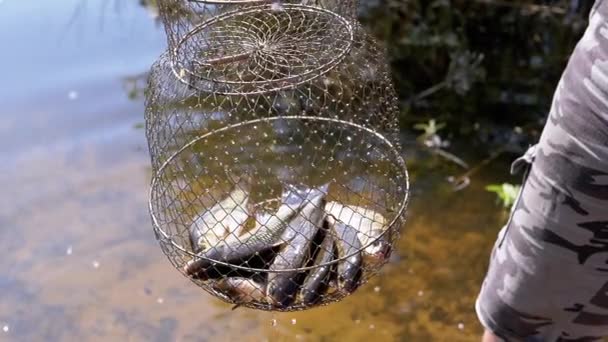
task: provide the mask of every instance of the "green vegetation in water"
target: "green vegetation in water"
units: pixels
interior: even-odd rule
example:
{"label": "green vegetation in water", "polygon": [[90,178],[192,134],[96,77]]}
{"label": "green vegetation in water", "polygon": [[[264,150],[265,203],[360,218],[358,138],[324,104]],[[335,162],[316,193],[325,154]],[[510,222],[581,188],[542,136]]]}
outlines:
{"label": "green vegetation in water", "polygon": [[435,135],[439,132],[438,131],[446,127],[446,123],[439,123],[434,119],[430,119],[428,122],[424,123],[419,123],[415,125],[414,124],[414,129],[418,130],[423,131],[423,136],[429,137],[430,136]]}
{"label": "green vegetation in water", "polygon": [[[593,0],[552,0],[539,5],[537,1],[527,0],[514,2],[491,0],[454,1],[436,0],[432,1],[368,0],[360,2],[359,19],[374,36],[385,44],[402,109],[401,122],[403,131],[411,131],[414,123],[433,119],[447,124],[442,134],[454,142],[477,143],[481,150],[489,153],[508,142],[512,151],[521,154],[531,142],[536,141],[549,107],[553,92],[571,51],[583,32]],[[157,13],[157,0],[138,0],[152,13]],[[185,8],[174,8],[169,18],[189,15]],[[128,89],[130,96],[136,97],[141,94],[138,89],[143,84],[136,84]],[[512,130],[516,126],[527,128],[514,139]]]}
{"label": "green vegetation in water", "polygon": [[485,187],[487,191],[495,193],[497,197],[497,203],[502,205],[503,208],[508,209],[514,204],[521,189],[521,185],[516,185],[508,183],[504,183],[502,184],[491,184]]}
{"label": "green vegetation in water", "polygon": [[[522,154],[528,145],[538,139],[538,133],[546,117],[555,87],[571,52],[584,30],[593,0],[559,0],[545,1],[541,6],[538,1],[526,0],[516,2],[491,0],[453,1],[437,0],[433,1],[367,0],[361,2],[359,17],[374,36],[385,43],[396,87],[401,103],[401,128],[407,131],[416,123],[433,119],[447,124],[441,134],[455,143],[476,144],[480,152],[489,153],[509,142],[511,152]],[[514,126],[527,127],[515,140],[513,130]]]}

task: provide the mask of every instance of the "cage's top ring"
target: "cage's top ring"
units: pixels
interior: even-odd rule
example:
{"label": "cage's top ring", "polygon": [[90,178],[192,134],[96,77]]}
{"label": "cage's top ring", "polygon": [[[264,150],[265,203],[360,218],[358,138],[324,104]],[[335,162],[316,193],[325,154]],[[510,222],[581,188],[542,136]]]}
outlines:
{"label": "cage's top ring", "polygon": [[188,0],[188,2],[192,3],[209,4],[216,5],[214,4],[225,5],[237,5],[256,4],[269,3],[273,0]]}
{"label": "cage's top ring", "polygon": [[[387,232],[394,229],[401,221],[409,203],[409,178],[405,161],[394,144],[381,134],[373,130],[355,123],[332,118],[307,116],[278,116],[251,120],[227,126],[205,134],[198,136],[171,155],[162,165],[153,177],[150,189],[149,207],[154,229],[159,239],[186,255],[203,259],[217,265],[227,266],[235,269],[253,272],[268,272],[267,269],[248,267],[232,264],[218,260],[214,260],[198,255],[188,248],[175,241],[171,233],[163,228],[162,214],[156,210],[154,204],[164,192],[157,188],[163,185],[164,172],[170,172],[171,166],[186,150],[214,135],[248,126],[256,127],[261,123],[270,123],[280,120],[288,120],[322,122],[339,125],[359,131],[372,137],[386,149],[388,156],[399,170],[403,183],[403,190],[398,192],[403,196],[397,199],[398,204],[392,213],[392,217],[387,217],[384,233],[362,245],[360,249],[329,262],[311,266],[298,267],[296,271],[305,271],[340,262],[353,256],[382,239]],[[284,273],[293,272],[294,268],[285,270],[274,270],[275,273]]]}
{"label": "cage's top ring", "polygon": [[284,4],[277,9],[272,3],[229,12],[212,18],[201,24],[183,37],[173,52],[173,71],[180,80],[199,90],[227,95],[258,94],[293,87],[316,78],[338,65],[347,55],[351,49],[354,38],[354,30],[350,22],[342,16],[330,11],[311,6]]}

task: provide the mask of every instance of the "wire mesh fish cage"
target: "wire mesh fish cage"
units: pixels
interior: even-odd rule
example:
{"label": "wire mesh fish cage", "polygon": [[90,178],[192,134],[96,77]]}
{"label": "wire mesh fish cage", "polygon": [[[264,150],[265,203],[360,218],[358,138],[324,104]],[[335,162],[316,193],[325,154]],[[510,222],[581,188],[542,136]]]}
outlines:
{"label": "wire mesh fish cage", "polygon": [[[232,304],[265,310],[285,311],[302,310],[338,301],[354,292],[386,263],[405,219],[409,188],[408,172],[400,149],[397,100],[388,73],[384,51],[358,24],[349,23],[348,47],[343,51],[322,45],[316,47],[317,60],[323,60],[323,49],[340,56],[327,67],[315,69],[308,77],[282,83],[271,80],[246,87],[215,78],[211,83],[229,85],[222,91],[215,86],[208,88],[179,76],[170,53],[165,54],[152,69],[146,97],[146,131],[154,173],[150,196],[150,210],[156,236],[163,251],[174,266],[195,283],[211,294]],[[251,70],[249,57],[226,60],[230,70]],[[283,46],[297,46],[299,40],[289,35],[282,37]],[[227,67],[223,63],[211,64],[209,75]],[[268,51],[266,59],[280,61],[280,53]],[[280,74],[274,69],[269,75]]]}
{"label": "wire mesh fish cage", "polygon": [[174,74],[180,79],[200,91],[229,94],[261,93],[290,87],[307,81],[335,67],[348,54],[353,42],[353,26],[346,19],[333,12],[309,6],[285,4],[280,11],[273,10],[271,5],[254,6],[229,12],[212,17],[191,30],[171,49]]}
{"label": "wire mesh fish cage", "polygon": [[[316,12],[319,20],[323,20],[323,14],[334,13],[345,20],[351,21],[355,19],[358,5],[358,0],[235,0],[159,0],[159,14],[164,24],[170,49],[174,50],[181,45],[204,46],[204,42],[197,41],[207,39],[199,35],[193,35],[192,31],[197,30],[201,26],[207,26],[209,21],[218,16],[231,12],[238,15],[255,8],[268,8],[278,14],[291,5],[301,5],[300,10],[308,9],[309,13],[300,13],[292,8],[288,11],[293,15],[299,14],[306,19],[314,19]],[[256,25],[251,28],[257,30],[264,27]],[[273,19],[264,24],[273,25]],[[326,18],[330,19],[336,17],[332,15]],[[310,11],[315,9],[319,12]]]}
{"label": "wire mesh fish cage", "polygon": [[261,118],[230,125],[196,137],[171,156],[158,170],[152,184],[150,207],[157,236],[165,253],[176,267],[205,290],[231,303],[259,309],[285,311],[300,310],[337,301],[352,293],[378,271],[387,260],[404,219],[408,193],[408,179],[405,163],[397,148],[387,139],[373,130],[351,122],[325,117],[286,116]]}
{"label": "wire mesh fish cage", "polygon": [[372,127],[393,141],[398,141],[399,130],[397,101],[387,68],[384,49],[368,35],[363,30],[360,26],[355,25],[354,29],[357,39],[353,40],[349,53],[332,69],[310,80],[287,88],[261,93],[227,94],[201,91],[175,77],[171,60],[166,52],[152,68],[146,99],[146,131],[153,165],[156,169],[174,152],[194,137],[225,126],[262,117],[298,115],[313,116],[324,116],[352,122],[367,127]]}

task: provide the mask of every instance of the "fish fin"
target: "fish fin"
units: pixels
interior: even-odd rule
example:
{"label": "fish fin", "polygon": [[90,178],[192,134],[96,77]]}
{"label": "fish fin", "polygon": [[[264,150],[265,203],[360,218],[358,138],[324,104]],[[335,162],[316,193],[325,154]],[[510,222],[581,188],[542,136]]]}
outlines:
{"label": "fish fin", "polygon": [[256,221],[262,225],[266,225],[269,220],[272,216],[272,214],[263,211],[259,211],[255,213],[254,217]]}
{"label": "fish fin", "polygon": [[283,183],[283,185],[285,188],[286,189],[283,193],[282,197],[285,199],[289,197],[294,193],[298,194],[299,196],[302,191],[302,189],[295,185],[290,183]]}
{"label": "fish fin", "polygon": [[248,193],[250,192],[251,185],[252,183],[252,179],[251,175],[247,174],[246,174],[239,177],[238,180],[235,185],[239,189],[244,191]]}
{"label": "fish fin", "polygon": [[325,223],[323,228],[325,229],[329,229],[329,226],[331,226],[335,225],[338,220],[333,214],[326,212],[326,213],[324,221],[328,224],[328,227],[325,227]]}
{"label": "fish fin", "polygon": [[329,190],[329,187],[331,182],[327,182],[329,183],[326,183],[317,188],[320,191],[325,195],[327,195]]}
{"label": "fish fin", "polygon": [[287,191],[285,192],[288,192],[295,191],[297,188],[294,184],[285,182],[281,182],[281,184]]}
{"label": "fish fin", "polygon": [[288,240],[290,241],[280,240],[270,245],[272,247],[270,248],[275,248],[282,245],[283,244],[288,244],[291,240],[292,239]]}

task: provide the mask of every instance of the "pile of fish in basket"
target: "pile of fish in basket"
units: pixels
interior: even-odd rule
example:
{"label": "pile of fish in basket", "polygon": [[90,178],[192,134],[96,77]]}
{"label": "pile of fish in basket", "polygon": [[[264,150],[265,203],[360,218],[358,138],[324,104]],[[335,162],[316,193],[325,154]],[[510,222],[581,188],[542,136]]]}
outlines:
{"label": "pile of fish in basket", "polygon": [[154,230],[162,250],[177,269],[209,293],[236,306],[282,311],[301,310],[336,302],[356,291],[388,261],[405,219],[409,187],[408,175],[399,142],[398,107],[383,53],[376,42],[357,23],[354,13],[356,3],[350,0],[273,3],[257,0],[220,0],[215,1],[159,0],[160,10],[168,36],[169,49],[151,69],[146,101],[146,131],[154,174],[151,185],[150,208]]}
{"label": "pile of fish in basket", "polygon": [[[313,188],[287,184],[282,195],[280,205],[275,212],[249,211],[249,181],[241,181],[229,195],[198,218],[190,228],[191,242],[199,256],[186,264],[184,270],[187,275],[200,279],[221,278],[214,286],[227,293],[239,303],[256,301],[268,303],[278,307],[287,307],[299,302],[307,306],[313,305],[329,293],[338,292],[345,294],[351,293],[359,286],[363,270],[364,257],[375,266],[382,264],[390,255],[391,245],[388,239],[386,218],[366,208],[345,206],[337,202],[327,202],[328,184]],[[220,261],[227,264],[251,267],[268,267],[269,272],[265,274],[242,272],[237,276],[229,276],[233,269],[218,267],[215,261]],[[255,218],[254,227],[247,231],[244,226],[253,214]]]}

